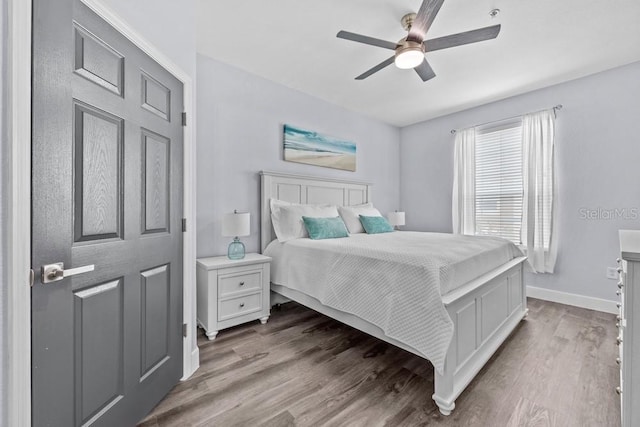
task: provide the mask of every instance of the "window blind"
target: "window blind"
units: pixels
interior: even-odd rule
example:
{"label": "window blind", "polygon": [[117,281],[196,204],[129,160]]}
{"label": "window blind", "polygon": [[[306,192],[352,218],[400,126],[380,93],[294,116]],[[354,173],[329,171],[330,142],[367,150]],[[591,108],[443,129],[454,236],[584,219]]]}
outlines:
{"label": "window blind", "polygon": [[510,124],[478,131],[476,137],[475,165],[476,169],[475,184],[476,234],[502,237],[510,240],[516,244],[521,244],[521,238],[523,199],[522,135],[522,126],[520,121]]}

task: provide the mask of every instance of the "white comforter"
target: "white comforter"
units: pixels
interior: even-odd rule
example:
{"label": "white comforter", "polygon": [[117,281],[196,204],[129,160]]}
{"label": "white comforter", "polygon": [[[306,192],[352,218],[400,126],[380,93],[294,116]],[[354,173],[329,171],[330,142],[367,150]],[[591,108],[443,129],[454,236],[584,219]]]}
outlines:
{"label": "white comforter", "polygon": [[329,307],[355,315],[379,327],[388,336],[400,341],[416,350],[432,362],[436,370],[442,374],[446,354],[453,332],[453,325],[440,296],[522,254],[515,245],[501,238],[467,236],[438,233],[406,232],[395,232],[374,235],[358,234],[346,238],[321,240],[297,239],[282,243],[273,241],[263,253],[272,257],[272,282],[310,295]]}

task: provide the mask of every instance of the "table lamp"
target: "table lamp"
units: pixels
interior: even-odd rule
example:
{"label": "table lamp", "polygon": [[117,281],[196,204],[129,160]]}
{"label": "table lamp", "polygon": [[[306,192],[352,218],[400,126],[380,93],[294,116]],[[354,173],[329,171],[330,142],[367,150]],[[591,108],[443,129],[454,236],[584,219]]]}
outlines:
{"label": "table lamp", "polygon": [[245,246],[239,239],[240,236],[250,236],[250,213],[246,212],[238,212],[234,209],[234,213],[226,214],[224,215],[222,223],[222,235],[225,237],[235,237],[228,247],[228,258],[234,260],[243,259],[245,256]]}
{"label": "table lamp", "polygon": [[399,226],[405,225],[405,212],[400,212],[396,211],[394,212],[390,212],[388,215],[388,220],[389,224],[396,228]]}

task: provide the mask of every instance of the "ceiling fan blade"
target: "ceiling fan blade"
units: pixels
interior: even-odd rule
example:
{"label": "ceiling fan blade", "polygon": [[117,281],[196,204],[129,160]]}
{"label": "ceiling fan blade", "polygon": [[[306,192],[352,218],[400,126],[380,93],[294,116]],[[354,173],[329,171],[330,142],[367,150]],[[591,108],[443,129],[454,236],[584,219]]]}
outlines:
{"label": "ceiling fan blade", "polygon": [[421,43],[425,38],[426,34],[433,22],[442,5],[444,0],[424,0],[419,9],[408,34],[407,39],[409,41],[413,41]]}
{"label": "ceiling fan blade", "polygon": [[360,75],[355,78],[357,80],[362,80],[379,71],[388,66],[394,62],[395,56],[393,56],[388,59],[370,69],[364,73]]}
{"label": "ceiling fan blade", "polygon": [[433,78],[434,76],[435,78],[435,73],[426,59],[421,63],[421,64],[414,69],[420,77],[421,78],[423,82]]}
{"label": "ceiling fan blade", "polygon": [[448,48],[482,41],[496,38],[500,31],[501,25],[497,25],[491,26],[465,32],[450,35],[425,41],[424,43],[426,52],[430,52]]}
{"label": "ceiling fan blade", "polygon": [[361,43],[375,46],[392,50],[396,49],[397,45],[396,43],[370,37],[358,34],[345,31],[339,31],[336,37]]}

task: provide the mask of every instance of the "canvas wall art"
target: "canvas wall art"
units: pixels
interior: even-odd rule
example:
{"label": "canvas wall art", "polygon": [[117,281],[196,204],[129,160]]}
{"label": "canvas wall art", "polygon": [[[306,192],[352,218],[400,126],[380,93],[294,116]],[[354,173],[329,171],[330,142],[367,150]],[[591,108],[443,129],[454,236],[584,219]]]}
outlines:
{"label": "canvas wall art", "polygon": [[343,170],[352,171],[356,171],[356,144],[352,142],[343,140],[315,132],[302,129],[288,125],[284,125],[284,160],[294,162]]}

